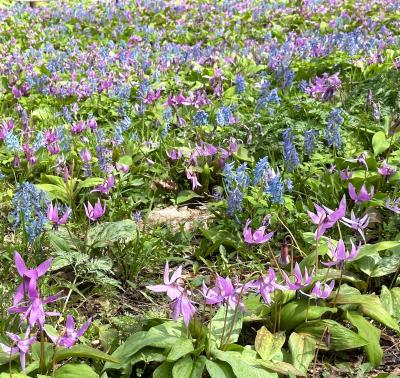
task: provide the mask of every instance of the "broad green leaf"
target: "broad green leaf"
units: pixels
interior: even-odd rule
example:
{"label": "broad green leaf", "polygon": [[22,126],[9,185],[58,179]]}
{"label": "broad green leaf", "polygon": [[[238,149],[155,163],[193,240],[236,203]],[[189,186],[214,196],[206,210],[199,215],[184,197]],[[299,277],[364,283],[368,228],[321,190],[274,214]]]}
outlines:
{"label": "broad green leaf", "polygon": [[50,200],[57,199],[64,202],[64,203],[68,203],[69,199],[66,191],[58,186],[51,184],[36,184],[37,187],[47,193],[50,199]]}
{"label": "broad green leaf", "polygon": [[359,310],[367,316],[383,324],[388,327],[398,331],[399,327],[397,323],[386,310],[383,306],[379,298],[375,295],[370,294],[368,295],[346,294],[339,294],[336,299],[336,304],[354,304],[359,305]]}
{"label": "broad green leaf", "polygon": [[370,363],[375,367],[379,366],[381,363],[383,355],[383,351],[380,345],[380,341],[381,331],[373,325],[360,314],[357,312],[350,311],[352,312],[346,312],[346,317],[349,322],[358,329],[358,334],[366,340],[368,340],[368,342],[363,348],[367,356]]}
{"label": "broad green leaf", "polygon": [[104,179],[95,177],[89,177],[91,178],[87,178],[84,180],[79,182],[78,186],[77,184],[76,192],[79,192],[81,189],[86,188],[91,188],[99,185],[103,183],[104,181]]}
{"label": "broad green leaf", "polygon": [[[235,310],[228,308],[227,311],[225,306],[221,306],[218,310],[214,317],[212,318],[211,323],[211,330],[212,338],[220,344],[220,343],[227,344],[234,343],[238,340],[242,327],[242,320],[243,316],[240,310],[235,312]],[[221,340],[222,335],[224,339]],[[229,334],[229,340],[227,338]]]}
{"label": "broad green leaf", "polygon": [[201,356],[193,362],[192,357],[188,355],[179,360],[175,363],[172,369],[172,378],[201,378],[205,365],[205,357]]}
{"label": "broad green leaf", "polygon": [[92,378],[97,378],[99,377],[97,373],[89,366],[85,364],[66,364],[56,370],[55,374],[55,378],[75,378],[79,377]]}
{"label": "broad green leaf", "polygon": [[391,315],[399,321],[400,321],[400,288],[396,287],[389,290],[384,284],[381,289],[381,292],[380,299],[383,306],[388,312]]}
{"label": "broad green leaf", "polygon": [[239,146],[237,150],[233,155],[236,158],[242,161],[253,163],[254,159],[252,156],[249,156],[249,152],[245,147],[241,146]]}
{"label": "broad green leaf", "polygon": [[153,378],[160,378],[171,377],[172,375],[172,369],[174,365],[173,363],[168,362],[164,362],[156,368],[153,373]]}
{"label": "broad green leaf", "polygon": [[194,360],[191,374],[190,378],[200,378],[203,376],[204,368],[205,370],[206,357],[201,355],[202,356],[199,356]]}
{"label": "broad green leaf", "polygon": [[374,244],[367,244],[362,246],[359,253],[358,254],[354,260],[355,261],[360,259],[365,256],[368,256],[381,251],[395,248],[400,246],[400,242],[398,241],[384,241]]}
{"label": "broad green leaf", "polygon": [[[32,378],[27,375],[20,373],[12,373],[12,378]],[[10,373],[6,372],[8,373],[0,373],[0,378],[10,378]]]}
{"label": "broad green leaf", "polygon": [[188,339],[179,339],[172,347],[168,354],[166,358],[167,362],[171,362],[175,361],[188,354],[194,351],[193,343],[192,340]]}
{"label": "broad green leaf", "polygon": [[304,373],[307,373],[309,365],[313,360],[315,354],[316,346],[316,342],[313,338],[306,335],[294,332],[289,336],[288,344],[292,360],[292,365]]}
{"label": "broad green leaf", "polygon": [[228,363],[221,361],[212,361],[207,359],[206,362],[206,367],[209,374],[211,378],[236,378],[235,374],[234,374],[232,369]]}
{"label": "broad green leaf", "polygon": [[179,205],[188,201],[194,198],[201,198],[202,196],[198,194],[191,190],[184,190],[180,192],[177,194],[176,204]]}
{"label": "broad green leaf", "polygon": [[59,348],[56,352],[55,357],[55,361],[58,362],[70,358],[88,358],[96,360],[101,360],[115,363],[119,363],[118,358],[109,355],[101,351],[86,345],[78,344],[69,349],[65,348]]}
{"label": "broad green leaf", "polygon": [[[233,372],[237,378],[277,378],[277,374],[273,372],[270,372],[262,368],[258,368],[248,363],[248,359],[245,359],[240,352],[230,351],[223,351],[215,349],[212,353],[215,358],[219,360],[223,361],[229,364]],[[261,358],[259,361],[262,362]]]}
{"label": "broad green leaf", "polygon": [[107,222],[99,224],[89,229],[87,241],[88,245],[94,248],[104,247],[111,243],[119,241],[128,242],[135,239],[137,235],[137,230],[136,223],[132,220],[126,219],[121,221],[111,222]]}
{"label": "broad green leaf", "polygon": [[308,306],[307,300],[301,300],[299,301],[291,302],[282,307],[280,314],[280,328],[286,330],[290,330],[295,328],[306,320],[313,320],[318,319],[327,312],[335,313],[338,312],[336,308],[317,306],[312,305]]}
{"label": "broad green leaf", "polygon": [[379,155],[385,151],[390,147],[390,143],[386,138],[385,134],[383,131],[379,131],[374,134],[374,135],[372,139],[372,145],[375,157]]}
{"label": "broad green leaf", "polygon": [[400,265],[400,253],[394,253],[390,256],[380,258],[376,265],[374,267],[371,273],[371,277],[380,277],[388,275],[392,273],[397,272],[396,271]]}
{"label": "broad green leaf", "polygon": [[285,342],[286,337],[284,332],[280,332],[273,334],[264,326],[258,330],[255,340],[255,348],[257,352],[263,360],[268,360],[266,361],[272,360],[274,356],[281,352],[281,349]]}
{"label": "broad green leaf", "polygon": [[315,320],[303,324],[296,329],[296,333],[303,333],[314,338],[317,343],[321,343],[321,339],[326,328],[328,329],[330,336],[330,344],[328,347],[324,341],[321,345],[321,348],[326,349],[330,349],[336,351],[358,348],[366,345],[369,342],[356,333],[346,328],[335,321],[328,319],[324,320]]}

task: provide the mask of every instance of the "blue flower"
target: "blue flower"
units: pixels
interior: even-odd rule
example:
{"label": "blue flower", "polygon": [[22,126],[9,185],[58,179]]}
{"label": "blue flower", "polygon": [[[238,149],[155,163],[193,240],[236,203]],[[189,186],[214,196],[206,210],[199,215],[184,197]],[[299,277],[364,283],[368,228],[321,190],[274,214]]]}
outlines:
{"label": "blue flower", "polygon": [[318,131],[313,129],[311,129],[304,132],[304,148],[307,156],[310,157],[315,147],[315,136],[318,135]]}
{"label": "blue flower", "polygon": [[283,133],[283,138],[284,144],[283,148],[284,150],[284,156],[285,162],[288,168],[289,172],[292,172],[296,167],[299,163],[299,159],[297,151],[293,142],[293,137],[291,128],[287,128]]}
{"label": "blue flower", "polygon": [[339,108],[335,108],[330,112],[328,117],[327,126],[325,134],[328,145],[330,147],[335,146],[333,147],[339,148],[342,146],[342,142],[339,129],[342,124],[343,124],[344,120],[341,114],[342,110]]}
{"label": "blue flower", "polygon": [[265,174],[269,167],[269,164],[267,156],[257,161],[254,171],[253,185],[256,186],[263,178]]}
{"label": "blue flower", "polygon": [[240,94],[244,92],[245,90],[245,81],[244,77],[240,74],[239,74],[237,75],[236,76],[235,83],[236,89],[235,87],[236,93],[236,94]]}
{"label": "blue flower", "polygon": [[202,110],[198,110],[193,117],[192,123],[193,121],[194,126],[204,126],[208,124],[209,122],[209,120],[208,113]]}

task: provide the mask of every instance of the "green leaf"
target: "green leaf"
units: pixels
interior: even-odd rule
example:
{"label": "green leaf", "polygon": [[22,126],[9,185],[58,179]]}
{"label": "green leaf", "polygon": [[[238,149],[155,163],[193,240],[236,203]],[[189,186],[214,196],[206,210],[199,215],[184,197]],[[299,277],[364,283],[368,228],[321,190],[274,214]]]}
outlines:
{"label": "green leaf", "polygon": [[58,186],[51,184],[36,184],[37,187],[41,190],[45,191],[48,195],[50,199],[50,200],[57,199],[58,199],[64,202],[64,203],[68,203],[69,199],[65,189],[61,188]]}
{"label": "green leaf", "polygon": [[[212,338],[219,343],[227,344],[234,343],[238,340],[242,327],[243,316],[241,311],[236,311],[224,306],[220,307],[215,315],[212,319],[211,324],[211,330]],[[227,338],[230,331],[230,335],[228,341]],[[224,336],[224,340],[220,340],[222,336]]]}
{"label": "green leaf", "polygon": [[67,364],[56,370],[55,374],[55,378],[74,378],[78,377],[93,378],[97,378],[99,377],[97,373],[89,366],[85,364]]}
{"label": "green leaf", "polygon": [[281,352],[281,349],[285,342],[286,337],[284,332],[280,332],[273,334],[264,326],[258,330],[255,340],[255,348],[257,352],[263,360],[272,360],[274,356]]}
{"label": "green leaf", "polygon": [[205,365],[205,357],[201,356],[193,362],[192,357],[188,355],[183,358],[177,361],[174,365],[172,369],[172,378],[201,378]]}
{"label": "green leaf", "polygon": [[380,258],[376,265],[374,267],[371,273],[371,277],[380,277],[388,275],[392,273],[397,272],[396,271],[400,265],[400,253],[394,253],[390,256]]}
{"label": "green leaf", "polygon": [[290,336],[288,342],[289,349],[291,354],[292,361],[292,365],[304,373],[307,373],[308,368],[314,357],[316,348],[316,341],[312,338],[304,334],[293,332]]}
{"label": "green leaf", "polygon": [[313,320],[318,319],[327,312],[336,313],[338,309],[328,307],[316,306],[310,305],[307,313],[307,306],[308,304],[306,300],[297,301],[291,302],[282,307],[280,315],[280,323],[281,329],[287,330],[291,330],[295,328],[306,320]]}
{"label": "green leaf", "polygon": [[201,378],[203,375],[204,370],[206,361],[207,360],[206,357],[201,355],[194,360],[191,374],[190,378]]}
{"label": "green leaf", "polygon": [[84,180],[79,182],[78,186],[77,184],[76,192],[79,192],[81,189],[86,188],[91,188],[99,185],[103,183],[104,181],[104,179],[95,177],[89,177],[91,178],[87,178]]}
{"label": "green leaf", "polygon": [[389,290],[384,284],[381,289],[381,292],[380,299],[383,306],[389,314],[395,318],[399,321],[400,319],[400,288],[396,287]]}
{"label": "green leaf", "polygon": [[236,152],[233,154],[235,158],[236,158],[239,160],[251,163],[253,163],[254,159],[252,156],[249,156],[249,152],[248,151],[245,147],[241,146],[239,146]]}
{"label": "green leaf", "polygon": [[156,368],[153,373],[153,378],[160,378],[171,377],[172,375],[172,369],[174,365],[173,363],[168,362],[164,362]]}
{"label": "green leaf", "polygon": [[[316,320],[305,323],[296,329],[296,333],[303,333],[312,337],[317,343],[321,344],[321,348],[338,351],[357,348],[365,346],[368,342],[366,340],[356,333],[346,328],[335,321],[328,319],[323,320]],[[326,328],[329,330],[330,336],[330,345],[328,346],[324,343],[320,342]]]}
{"label": "green leaf", "polygon": [[166,359],[168,362],[172,362],[177,360],[186,355],[194,351],[193,342],[189,339],[179,339],[172,347],[168,354]]}
{"label": "green leaf", "polygon": [[[240,352],[230,351],[223,351],[215,349],[212,353],[214,357],[229,364],[233,372],[237,378],[270,378],[275,377],[277,378],[277,373],[269,372],[262,368],[258,368],[248,363],[248,359],[245,359]],[[261,358],[259,361],[262,362]]]}
{"label": "green leaf", "polygon": [[374,135],[372,139],[372,145],[375,157],[379,155],[385,151],[390,147],[390,143],[386,138],[385,134],[383,131],[379,131],[374,134]]}
{"label": "green leaf", "polygon": [[232,369],[228,363],[221,361],[212,361],[207,359],[206,362],[206,367],[209,374],[211,378],[236,378],[235,374],[234,374]]}
{"label": "green leaf", "polygon": [[111,222],[107,222],[99,224],[91,228],[88,233],[87,244],[93,248],[97,248],[104,247],[111,243],[115,242],[120,241],[128,242],[135,239],[137,235],[137,230],[136,223],[132,220],[126,219],[121,221]]}
{"label": "green leaf", "polygon": [[[12,373],[12,378],[30,378],[29,376],[21,373]],[[10,378],[10,373],[6,372],[8,373],[0,373],[0,378]]]}
{"label": "green leaf", "polygon": [[119,363],[118,359],[105,353],[101,351],[86,345],[78,344],[69,349],[65,348],[59,348],[55,355],[55,361],[58,362],[65,359],[72,358],[88,358],[96,360],[101,360],[115,363]]}
{"label": "green leaf", "polygon": [[350,311],[352,312],[346,312],[346,317],[352,325],[356,327],[359,335],[368,341],[367,345],[363,347],[364,351],[367,356],[370,363],[375,367],[379,366],[381,363],[383,355],[383,351],[380,345],[380,341],[381,331],[373,325],[360,314],[357,312]]}
{"label": "green leaf", "polygon": [[179,205],[188,201],[194,198],[201,198],[202,196],[198,194],[191,190],[184,190],[180,192],[177,194],[176,204]]}
{"label": "green leaf", "polygon": [[379,298],[375,295],[369,294],[370,295],[352,294],[339,294],[336,299],[336,304],[354,304],[359,305],[359,310],[367,316],[383,324],[388,327],[393,329],[399,332],[399,327],[397,323],[386,310],[383,306]]}
{"label": "green leaf", "polygon": [[374,244],[367,244],[362,246],[359,253],[358,254],[354,260],[355,261],[360,259],[365,256],[373,255],[374,253],[379,252],[385,250],[396,248],[400,246],[400,242],[398,241],[384,241]]}

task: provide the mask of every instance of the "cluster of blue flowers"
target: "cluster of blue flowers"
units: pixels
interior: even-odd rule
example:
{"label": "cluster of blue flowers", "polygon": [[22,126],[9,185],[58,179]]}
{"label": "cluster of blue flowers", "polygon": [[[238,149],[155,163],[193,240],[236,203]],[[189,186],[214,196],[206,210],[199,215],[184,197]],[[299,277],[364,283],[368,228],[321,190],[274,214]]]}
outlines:
{"label": "cluster of blue flowers", "polygon": [[318,135],[318,131],[314,129],[309,129],[311,130],[306,130],[304,133],[304,149],[307,156],[310,157],[315,148],[315,136]]}
{"label": "cluster of blue flowers", "polygon": [[223,106],[218,110],[217,114],[216,119],[218,125],[221,126],[229,125],[231,117],[233,117],[233,114],[230,106]]}
{"label": "cluster of blue flowers", "polygon": [[18,184],[14,197],[12,201],[14,209],[12,214],[14,218],[14,227],[23,226],[30,242],[33,242],[39,234],[40,235],[44,230],[44,226],[46,222],[46,212],[48,201],[43,191],[39,190],[32,184],[28,182]]}
{"label": "cluster of blue flowers", "polygon": [[236,74],[235,85],[236,94],[240,94],[244,92],[245,90],[245,80],[243,76],[244,75],[238,74],[237,76]]}
{"label": "cluster of blue flowers", "polygon": [[195,113],[195,114],[192,121],[194,126],[204,126],[208,124],[209,122],[209,120],[208,113],[202,110],[200,110]]}
{"label": "cluster of blue flowers", "polygon": [[287,128],[283,133],[283,143],[284,156],[285,162],[289,171],[289,172],[293,172],[299,163],[299,159],[297,151],[295,146],[293,142],[293,137],[291,128]]}
{"label": "cluster of blue flowers", "polygon": [[342,140],[340,134],[339,127],[343,124],[344,120],[341,114],[342,110],[339,108],[334,108],[329,114],[327,123],[326,134],[325,132],[327,142],[329,147],[341,148],[342,144]]}

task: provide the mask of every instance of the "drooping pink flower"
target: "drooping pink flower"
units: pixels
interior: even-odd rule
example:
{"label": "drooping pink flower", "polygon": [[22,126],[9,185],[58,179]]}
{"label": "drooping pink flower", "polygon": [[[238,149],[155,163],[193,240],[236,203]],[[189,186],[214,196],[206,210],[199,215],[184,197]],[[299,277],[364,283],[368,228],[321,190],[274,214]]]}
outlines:
{"label": "drooping pink flower", "polygon": [[307,286],[311,283],[312,277],[312,273],[309,275],[307,268],[304,268],[304,277],[303,275],[300,268],[299,264],[296,262],[293,274],[294,281],[290,280],[290,277],[284,272],[282,272],[284,278],[289,289],[294,290],[298,290],[303,288]]}
{"label": "drooping pink flower", "polygon": [[374,187],[372,186],[371,185],[370,192],[369,194],[367,190],[365,184],[363,184],[358,194],[356,192],[355,187],[351,184],[353,183],[349,183],[348,190],[350,198],[358,204],[359,203],[370,201],[374,196]]}
{"label": "drooping pink flower", "polygon": [[397,214],[400,214],[400,198],[394,198],[392,201],[389,196],[386,201],[385,207],[390,210]]}
{"label": "drooping pink flower", "polygon": [[173,311],[172,312],[172,319],[177,320],[182,314],[185,325],[188,326],[189,322],[193,317],[196,311],[196,309],[190,299],[190,292],[186,290],[181,293],[181,295],[176,298],[172,304]]}
{"label": "drooping pink flower", "polygon": [[192,190],[194,190],[197,188],[203,186],[199,183],[198,178],[196,172],[195,172],[190,168],[186,170],[186,176],[192,183]]}
{"label": "drooping pink flower", "polygon": [[265,232],[266,226],[262,226],[257,229],[253,232],[251,228],[249,228],[249,226],[251,222],[252,221],[248,219],[244,227],[243,231],[243,235],[244,239],[247,244],[262,244],[268,241],[272,238],[274,233],[272,232],[266,234]]}
{"label": "drooping pink flower", "polygon": [[118,172],[128,173],[130,168],[129,165],[121,163],[116,162],[118,163],[116,163],[116,168]]}
{"label": "drooping pink flower", "polygon": [[343,269],[345,261],[351,261],[355,259],[359,252],[361,245],[356,248],[352,241],[352,248],[350,252],[347,251],[344,243],[341,238],[335,248],[330,240],[328,242],[328,246],[330,251],[332,255],[332,261],[328,262],[323,262],[322,264],[329,267],[333,266],[337,266],[339,269]]}
{"label": "drooping pink flower", "polygon": [[60,219],[57,205],[56,204],[53,208],[53,205],[51,202],[47,210],[47,219],[51,222],[52,222],[54,226],[64,225],[67,222],[68,218],[72,211],[69,207],[68,207]]}
{"label": "drooping pink flower", "polygon": [[179,297],[183,293],[184,289],[182,285],[183,281],[181,277],[182,275],[182,266],[179,266],[174,272],[170,278],[169,273],[169,264],[167,261],[164,268],[163,281],[164,279],[164,284],[158,285],[154,285],[146,286],[147,289],[158,293],[165,292],[170,299],[174,300]]}
{"label": "drooping pink flower", "polygon": [[167,154],[170,159],[174,161],[179,160],[183,155],[182,151],[180,150],[173,149],[169,151],[168,150]]}
{"label": "drooping pink flower", "polygon": [[106,205],[102,206],[100,200],[100,198],[93,207],[89,201],[86,207],[85,203],[84,206],[86,215],[90,220],[95,221],[102,217],[104,214],[106,209]]}
{"label": "drooping pink flower", "polygon": [[381,167],[378,168],[378,173],[382,176],[387,177],[391,176],[397,172],[397,169],[388,165],[386,160],[384,160],[381,166]]}
{"label": "drooping pink flower", "polygon": [[360,218],[356,217],[353,210],[351,212],[351,219],[343,217],[341,221],[342,223],[351,228],[358,231],[362,237],[365,243],[365,240],[364,229],[368,227],[369,222],[369,218],[368,214],[367,214]]}
{"label": "drooping pink flower", "polygon": [[269,267],[268,274],[260,275],[260,277],[256,280],[251,283],[251,287],[255,288],[257,293],[260,294],[264,301],[266,303],[270,305],[272,303],[271,294],[276,290],[287,290],[287,287],[276,282],[277,280],[275,272],[272,268]]}
{"label": "drooping pink flower", "polygon": [[92,192],[99,192],[103,194],[109,194],[109,193],[114,186],[115,184],[115,177],[112,175],[105,179],[103,183],[97,186]]}
{"label": "drooping pink flower", "polygon": [[326,284],[323,284],[319,281],[316,282],[313,289],[312,290],[310,295],[311,297],[316,299],[320,298],[321,299],[325,299],[329,297],[333,289],[335,284],[335,280],[332,280],[329,284],[325,283]]}

